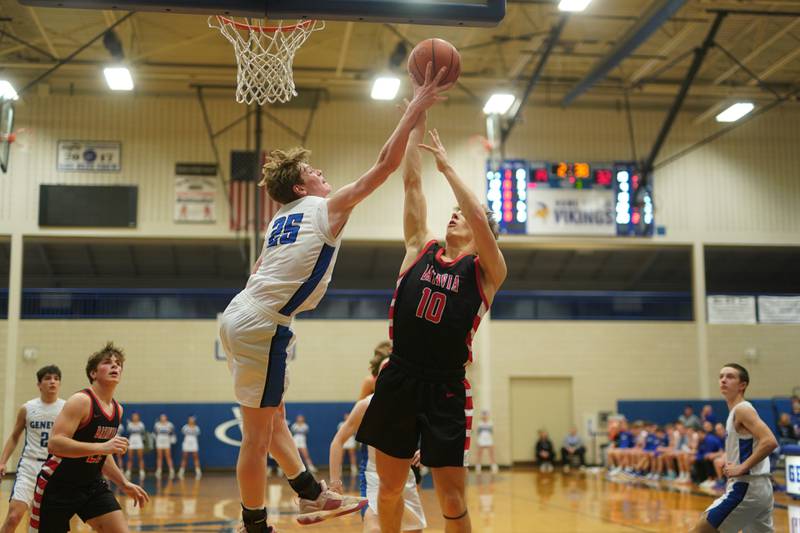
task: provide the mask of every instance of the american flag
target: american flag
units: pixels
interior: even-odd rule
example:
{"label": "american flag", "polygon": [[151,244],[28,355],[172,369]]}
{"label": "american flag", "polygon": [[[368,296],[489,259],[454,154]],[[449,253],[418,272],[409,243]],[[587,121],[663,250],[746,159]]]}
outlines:
{"label": "american flag", "polygon": [[231,179],[229,183],[229,197],[230,207],[229,228],[234,231],[247,231],[253,229],[256,214],[255,209],[255,202],[258,197],[261,208],[261,219],[258,232],[264,232],[269,222],[282,205],[272,200],[267,193],[266,188],[257,186],[266,153],[261,153],[261,164],[255,165],[256,160],[256,152],[232,151],[231,156]]}

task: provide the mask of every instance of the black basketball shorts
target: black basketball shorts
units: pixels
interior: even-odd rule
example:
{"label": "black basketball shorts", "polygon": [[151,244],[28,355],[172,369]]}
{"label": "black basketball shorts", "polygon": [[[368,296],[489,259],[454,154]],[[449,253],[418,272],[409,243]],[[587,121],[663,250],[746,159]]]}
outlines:
{"label": "black basketball shorts", "polygon": [[[43,533],[63,533],[70,530],[69,521],[76,514],[86,523],[88,520],[122,509],[105,480],[98,478],[86,486],[79,487],[71,485],[48,482],[43,489],[38,509],[32,509],[29,531]],[[38,504],[34,500],[34,507]]]}
{"label": "black basketball shorts", "polygon": [[390,362],[381,372],[376,382],[376,389],[356,436],[357,441],[370,445],[391,457],[410,459],[419,447],[421,454],[421,464],[430,467],[458,467],[467,466],[473,406],[470,384],[463,376],[463,370],[446,374],[432,375],[392,355]]}

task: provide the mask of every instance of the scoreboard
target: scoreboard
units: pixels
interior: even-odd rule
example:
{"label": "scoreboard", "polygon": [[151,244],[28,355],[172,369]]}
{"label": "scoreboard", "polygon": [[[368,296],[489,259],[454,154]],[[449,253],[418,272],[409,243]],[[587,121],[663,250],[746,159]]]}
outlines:
{"label": "scoreboard", "polygon": [[504,160],[498,163],[487,162],[487,203],[499,223],[501,232],[509,234],[652,236],[654,231],[654,207],[651,182],[642,186],[640,173],[635,162],[571,162],[563,161],[553,162],[518,160]]}

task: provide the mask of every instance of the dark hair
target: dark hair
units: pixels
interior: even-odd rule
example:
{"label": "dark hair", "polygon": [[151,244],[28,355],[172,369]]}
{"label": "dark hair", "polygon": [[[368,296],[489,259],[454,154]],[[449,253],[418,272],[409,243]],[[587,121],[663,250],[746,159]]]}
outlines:
{"label": "dark hair", "polygon": [[275,201],[282,204],[286,204],[298,199],[294,186],[303,184],[301,173],[302,169],[301,165],[307,162],[310,151],[301,147],[296,147],[285,152],[281,150],[275,150],[271,151],[262,170],[263,176],[258,185],[266,186],[269,196]]}
{"label": "dark hair", "polygon": [[[497,220],[494,215],[493,211],[489,209],[486,205],[482,204],[482,207],[487,220],[487,223],[496,241],[499,237],[499,224]],[[453,209],[460,212],[461,210],[460,206],[456,205]]]}
{"label": "dark hair", "polygon": [[750,380],[748,371],[742,366],[736,363],[729,363],[724,365],[724,367],[728,367],[736,369],[738,372],[740,381],[745,383],[749,385]]}
{"label": "dark hair", "polygon": [[86,367],[86,376],[92,384],[94,380],[91,376],[91,372],[96,371],[99,365],[104,361],[112,357],[116,357],[120,365],[123,365],[125,360],[125,356],[121,348],[117,348],[110,340],[101,350],[95,353],[88,359]]}
{"label": "dark hair", "polygon": [[58,366],[54,365],[48,365],[39,369],[36,374],[37,378],[37,383],[41,383],[44,378],[49,374],[56,375],[60,381],[62,379],[62,375],[61,371]]}

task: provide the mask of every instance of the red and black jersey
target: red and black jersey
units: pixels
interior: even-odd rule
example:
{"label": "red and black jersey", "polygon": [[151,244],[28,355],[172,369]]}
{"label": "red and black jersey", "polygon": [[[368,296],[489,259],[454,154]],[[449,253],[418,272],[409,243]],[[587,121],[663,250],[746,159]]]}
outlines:
{"label": "red and black jersey", "polygon": [[442,259],[445,249],[435,241],[430,241],[425,246],[412,266],[400,275],[390,310],[390,337],[393,342],[393,354],[418,367],[447,371],[461,370],[472,361],[472,340],[482,317],[489,307],[481,286],[479,260],[476,255],[462,255],[451,261]]}
{"label": "red and black jersey", "polygon": [[[81,486],[90,484],[95,480],[101,477],[101,471],[107,455],[98,455],[76,458],[65,458],[50,454],[41,471],[47,476],[47,481],[60,485]],[[121,420],[120,405],[112,398],[112,413],[105,412],[98,399],[90,387],[79,391],[88,395],[91,401],[91,408],[88,420],[83,421],[73,435],[73,439],[80,442],[102,443],[110,440],[116,436]]]}

